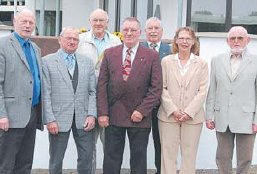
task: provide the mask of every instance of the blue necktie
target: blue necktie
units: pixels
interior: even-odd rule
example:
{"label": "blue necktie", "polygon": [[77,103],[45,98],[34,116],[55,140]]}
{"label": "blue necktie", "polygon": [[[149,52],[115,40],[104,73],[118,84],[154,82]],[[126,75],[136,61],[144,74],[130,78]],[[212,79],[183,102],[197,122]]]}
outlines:
{"label": "blue necktie", "polygon": [[31,44],[29,42],[25,42],[23,46],[24,46],[24,48],[26,59],[29,65],[30,71],[33,77],[33,95],[32,104],[33,106],[37,105],[40,101],[39,102],[40,98],[40,81],[39,77],[37,77],[35,76],[39,74],[39,72],[35,73],[37,72],[34,71],[38,69],[35,69],[33,61],[33,58],[31,54]]}
{"label": "blue necktie", "polygon": [[71,54],[70,54],[66,57],[67,61],[67,68],[71,76],[73,76],[74,72],[74,65],[75,67],[74,63],[75,65],[74,61],[75,63],[74,59],[75,60],[73,55]]}

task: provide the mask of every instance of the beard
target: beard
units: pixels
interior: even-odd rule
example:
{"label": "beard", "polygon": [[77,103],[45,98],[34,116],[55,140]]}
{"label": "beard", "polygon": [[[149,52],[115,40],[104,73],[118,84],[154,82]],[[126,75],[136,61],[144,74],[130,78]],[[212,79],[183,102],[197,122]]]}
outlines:
{"label": "beard", "polygon": [[233,48],[232,50],[231,48],[231,52],[233,55],[237,55],[242,54],[242,52],[246,49],[244,48]]}

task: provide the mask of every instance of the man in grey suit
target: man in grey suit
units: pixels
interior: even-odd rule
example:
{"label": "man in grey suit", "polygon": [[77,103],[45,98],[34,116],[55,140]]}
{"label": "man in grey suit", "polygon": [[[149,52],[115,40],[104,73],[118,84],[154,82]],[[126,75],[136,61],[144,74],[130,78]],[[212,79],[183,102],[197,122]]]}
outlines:
{"label": "man in grey suit", "polygon": [[251,42],[246,29],[240,26],[236,26],[231,28],[228,34],[227,41],[230,48],[230,52],[216,56],[212,60],[211,66],[210,85],[206,105],[206,125],[208,129],[216,129],[216,135],[218,144],[216,156],[216,161],[220,174],[228,174],[232,173],[232,161],[234,146],[234,142],[235,140],[237,151],[236,149],[237,157],[237,174],[247,174],[249,171],[252,159],[255,136],[257,129],[257,114],[256,110],[257,94],[257,56],[250,54],[247,48],[247,43]]}
{"label": "man in grey suit", "polygon": [[79,42],[79,31],[70,27],[62,29],[59,39],[60,49],[55,53],[48,55],[43,58],[43,91],[45,95],[43,96],[44,108],[43,118],[49,132],[49,140],[50,144],[49,151],[50,155],[49,168],[49,174],[62,174],[62,164],[67,145],[71,129],[77,148],[78,160],[77,169],[79,174],[91,174],[92,166],[93,144],[94,146],[93,133],[93,129],[95,125],[96,113],[96,85],[95,72],[93,62],[91,59],[75,53]]}
{"label": "man in grey suit", "polygon": [[25,9],[17,13],[14,18],[14,28],[15,32],[6,37],[0,39],[0,174],[30,174],[32,165],[36,132],[36,128],[43,129],[41,113],[42,113],[41,100],[41,74],[42,70],[41,65],[41,56],[40,49],[30,39],[32,33],[35,27],[35,17],[32,11]]}
{"label": "man in grey suit", "polygon": [[[147,39],[147,42],[144,42],[141,44],[149,48],[156,50],[159,54],[160,59],[170,54],[171,54],[171,49],[170,45],[161,41],[161,40],[163,33],[163,29],[162,24],[159,18],[155,17],[151,17],[146,21],[145,30],[146,35]],[[161,149],[159,131],[158,124],[157,111],[158,113],[159,106],[158,106],[153,109],[152,114],[152,134],[154,143],[155,155],[155,165],[157,170],[156,174],[160,174],[161,172]]]}

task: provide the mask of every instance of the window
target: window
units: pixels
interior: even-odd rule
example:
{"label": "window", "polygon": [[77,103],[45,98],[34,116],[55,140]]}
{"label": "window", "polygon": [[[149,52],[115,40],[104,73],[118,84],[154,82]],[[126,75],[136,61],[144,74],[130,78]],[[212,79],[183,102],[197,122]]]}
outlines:
{"label": "window", "polygon": [[[14,0],[0,0],[0,5],[6,5],[11,6],[9,5],[14,5]],[[17,0],[17,5],[25,5],[25,0]]]}
{"label": "window", "polygon": [[187,25],[194,27],[195,31],[202,32],[227,32],[232,26],[239,25],[245,26],[250,34],[257,34],[257,29],[256,31],[257,23],[257,12],[256,8],[257,4],[257,0],[248,0],[247,2],[240,0],[207,0],[209,1],[203,0],[188,0],[187,12],[190,14],[187,17]]}
{"label": "window", "polygon": [[[160,17],[160,0],[110,0],[105,0],[101,3],[104,4],[104,10],[108,11],[109,19],[109,30],[112,31],[120,31],[120,27],[122,22],[126,17],[135,16],[136,16],[141,23],[142,27],[141,27],[143,31],[145,23],[145,22],[147,18],[154,16],[161,18]],[[143,34],[142,37],[146,37]]]}
{"label": "window", "polygon": [[13,11],[4,11],[6,12],[2,11],[2,13],[0,10],[0,26],[2,24],[3,25],[7,25],[12,26],[13,24],[12,20],[13,18]]}
{"label": "window", "polygon": [[211,0],[205,1],[207,0],[192,0],[191,15],[191,23],[190,25],[196,30],[194,31],[203,32],[220,32],[225,30],[225,26],[226,8],[226,1],[222,0]]}
{"label": "window", "polygon": [[257,29],[256,31],[257,25],[257,8],[256,10],[257,4],[257,0],[247,0],[247,3],[241,0],[233,0],[232,9],[232,26],[237,25],[241,25],[245,27],[248,31],[249,33],[253,34],[257,34]]}
{"label": "window", "polygon": [[[47,36],[55,36],[55,32],[56,18],[56,11],[45,11],[44,20],[44,34],[42,35]],[[36,25],[37,23],[36,30],[36,35],[38,35],[40,26],[39,27],[40,23],[39,21],[40,19],[40,11],[37,10],[36,13]],[[62,21],[61,16],[62,18],[62,12],[59,13],[61,13],[60,16],[60,21],[61,21]],[[62,26],[61,22],[60,23],[60,26]]]}

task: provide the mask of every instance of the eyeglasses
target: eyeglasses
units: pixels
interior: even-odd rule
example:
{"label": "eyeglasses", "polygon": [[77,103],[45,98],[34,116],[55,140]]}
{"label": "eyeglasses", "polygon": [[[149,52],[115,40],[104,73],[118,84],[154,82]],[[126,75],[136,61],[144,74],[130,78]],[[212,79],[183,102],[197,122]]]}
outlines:
{"label": "eyeglasses", "polygon": [[183,41],[190,42],[194,39],[190,38],[186,38],[182,37],[181,38],[177,38],[178,41],[181,42],[185,42]]}
{"label": "eyeglasses", "polygon": [[95,23],[100,22],[98,23],[102,23],[108,20],[105,19],[103,18],[93,18],[91,21]]}
{"label": "eyeglasses", "polygon": [[135,33],[139,30],[136,29],[130,28],[126,28],[122,30],[123,32],[128,33],[128,32]]}
{"label": "eyeglasses", "polygon": [[233,42],[237,41],[241,41],[240,42],[244,40],[244,37],[240,36],[238,37],[229,37],[229,40]]}

